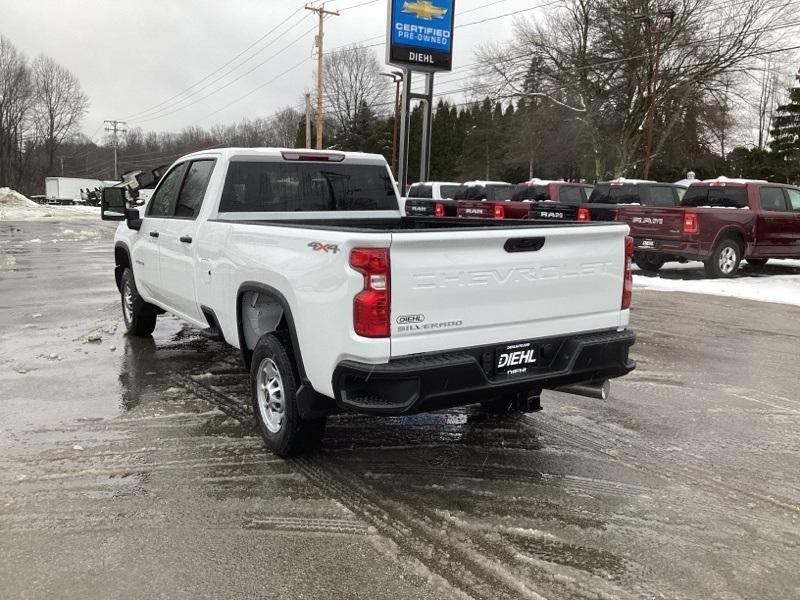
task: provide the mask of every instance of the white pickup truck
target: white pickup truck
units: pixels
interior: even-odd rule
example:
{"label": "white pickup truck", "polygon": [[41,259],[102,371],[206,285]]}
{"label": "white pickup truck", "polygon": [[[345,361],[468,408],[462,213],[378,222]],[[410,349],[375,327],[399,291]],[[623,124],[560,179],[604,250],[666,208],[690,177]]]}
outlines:
{"label": "white pickup truck", "polygon": [[101,218],[121,221],[115,236],[116,279],[128,333],[148,336],[165,310],[239,349],[250,373],[254,413],[267,446],[280,457],[295,454],[315,445],[322,438],[326,416],[341,410],[394,416],[478,402],[496,410],[538,410],[541,389],[578,384],[590,392],[635,368],[627,353],[635,338],[628,328],[631,285],[630,263],[632,247],[626,224],[583,223],[404,217],[400,215],[397,188],[384,159],[378,155],[300,150],[230,148],[205,151],[181,157],[165,174],[142,212],[127,205],[122,188],[105,188]]}

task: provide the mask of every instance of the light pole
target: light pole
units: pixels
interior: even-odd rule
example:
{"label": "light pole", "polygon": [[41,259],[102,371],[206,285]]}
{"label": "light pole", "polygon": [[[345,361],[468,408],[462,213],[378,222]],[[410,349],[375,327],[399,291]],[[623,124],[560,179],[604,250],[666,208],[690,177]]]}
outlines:
{"label": "light pole", "polygon": [[396,70],[388,73],[381,73],[381,75],[391,78],[395,84],[395,93],[394,112],[392,138],[391,167],[396,176],[397,175],[396,152],[399,115],[400,93],[400,85],[403,80],[403,72]]}
{"label": "light pole", "polygon": [[[651,157],[652,142],[654,123],[658,72],[659,68],[659,55],[661,35],[664,31],[656,24],[655,29],[655,35],[653,35],[654,22],[653,18],[647,15],[638,15],[633,18],[646,29],[648,36],[648,54],[650,54],[650,49],[654,44],[653,57],[650,67],[650,75],[648,85],[649,104],[645,124],[645,137],[642,178],[647,179],[649,175],[649,169]],[[669,21],[667,28],[671,27],[675,16],[675,11],[671,9],[662,9],[657,12],[657,17],[666,17]]]}

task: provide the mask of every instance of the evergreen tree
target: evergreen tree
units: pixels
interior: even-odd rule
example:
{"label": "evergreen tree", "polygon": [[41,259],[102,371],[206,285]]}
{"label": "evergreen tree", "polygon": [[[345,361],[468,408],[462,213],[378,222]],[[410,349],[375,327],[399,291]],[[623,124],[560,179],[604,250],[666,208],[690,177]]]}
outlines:
{"label": "evergreen tree", "polygon": [[[783,160],[785,169],[785,176],[788,181],[796,181],[800,176],[800,87],[795,85],[790,92],[787,103],[779,106],[776,111],[773,121],[773,125],[770,133],[772,138],[770,148],[777,157]],[[800,82],[800,72],[797,77]]]}

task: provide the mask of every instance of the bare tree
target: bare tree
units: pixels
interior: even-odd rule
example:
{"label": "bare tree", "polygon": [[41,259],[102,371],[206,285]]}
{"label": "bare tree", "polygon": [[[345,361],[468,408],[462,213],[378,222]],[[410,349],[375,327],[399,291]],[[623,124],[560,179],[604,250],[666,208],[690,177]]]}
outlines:
{"label": "bare tree", "polygon": [[301,117],[300,113],[292,107],[286,107],[275,114],[271,121],[272,126],[271,128],[279,146],[287,148],[291,148],[295,147],[297,133],[299,124]]}
{"label": "bare tree", "polygon": [[777,94],[779,86],[779,75],[775,65],[770,58],[764,64],[760,74],[759,83],[759,92],[757,108],[758,122],[758,131],[757,146],[759,150],[764,150],[769,140],[769,133],[772,123],[772,119],[777,100]]}
{"label": "bare tree", "polygon": [[58,147],[70,136],[77,132],[89,105],[88,97],[83,93],[79,82],[73,73],[49,57],[41,55],[33,62],[32,69],[36,100],[34,111],[34,121],[37,133],[44,143],[48,171],[52,168]]}
{"label": "bare tree", "polygon": [[31,77],[26,57],[13,46],[8,38],[0,35],[0,186],[10,186],[15,184],[16,174],[13,166],[21,161],[15,159],[23,152],[26,120],[31,105],[32,97]]}
{"label": "bare tree", "polygon": [[[489,82],[498,98],[520,98],[543,97],[567,109],[582,126],[593,147],[596,177],[629,174],[642,166],[641,151],[648,126],[648,112],[654,108],[654,135],[652,156],[657,156],[676,125],[682,118],[686,104],[709,92],[709,83],[728,73],[747,68],[754,58],[775,48],[776,39],[782,32],[780,23],[788,8],[783,0],[747,0],[710,6],[706,0],[674,0],[671,4],[654,0],[563,0],[562,4],[542,19],[516,21],[514,42],[484,48],[478,55],[493,70]],[[525,89],[525,74],[534,57],[540,63],[541,87],[535,90]]]}
{"label": "bare tree", "polygon": [[341,130],[347,131],[356,120],[360,110],[365,106],[375,113],[384,112],[377,110],[387,96],[389,81],[380,75],[381,67],[373,52],[364,46],[354,45],[341,49],[325,57],[323,96],[327,106],[326,108]]}

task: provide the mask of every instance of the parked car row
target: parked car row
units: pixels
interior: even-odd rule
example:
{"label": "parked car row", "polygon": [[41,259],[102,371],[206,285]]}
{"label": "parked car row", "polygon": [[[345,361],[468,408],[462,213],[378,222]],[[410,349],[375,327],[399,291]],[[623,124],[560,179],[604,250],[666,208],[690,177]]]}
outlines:
{"label": "parked car row", "polygon": [[461,184],[430,182],[411,185],[405,204],[406,215],[495,219],[521,219],[555,221],[622,221],[630,226],[635,245],[634,262],[643,270],[655,272],[667,262],[697,260],[704,262],[707,274],[712,277],[729,277],[735,274],[742,259],[756,267],[763,267],[769,258],[800,258],[800,188],[758,180],[718,178],[711,180],[695,180],[686,185],[643,180],[620,179],[594,184],[534,179],[515,185],[504,182],[472,181]]}
{"label": "parked car row", "polygon": [[560,220],[569,221],[612,221],[616,219],[617,207],[621,204],[634,204],[648,206],[678,206],[687,186],[643,180],[619,179],[594,185],[588,183],[533,179],[516,185],[505,182],[487,181],[471,181],[460,184],[437,182],[416,183],[410,186],[405,203],[406,215],[422,216]]}

